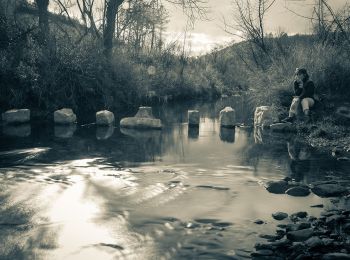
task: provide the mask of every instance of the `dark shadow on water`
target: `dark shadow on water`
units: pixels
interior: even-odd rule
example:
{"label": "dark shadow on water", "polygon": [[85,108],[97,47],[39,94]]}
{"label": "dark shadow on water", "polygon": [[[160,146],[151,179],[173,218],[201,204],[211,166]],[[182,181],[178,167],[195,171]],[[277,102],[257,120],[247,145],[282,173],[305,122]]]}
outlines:
{"label": "dark shadow on water", "polygon": [[188,138],[193,139],[198,139],[199,135],[199,127],[195,126],[188,126]]}

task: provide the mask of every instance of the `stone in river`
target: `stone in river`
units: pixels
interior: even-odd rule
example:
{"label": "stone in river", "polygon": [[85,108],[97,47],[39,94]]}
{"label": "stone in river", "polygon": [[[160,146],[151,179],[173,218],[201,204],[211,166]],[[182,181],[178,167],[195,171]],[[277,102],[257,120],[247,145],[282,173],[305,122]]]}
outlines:
{"label": "stone in river", "polygon": [[12,124],[26,123],[30,121],[30,110],[28,109],[13,109],[7,111],[2,114],[2,119],[5,123]]}
{"label": "stone in river", "polygon": [[146,129],[161,129],[162,127],[161,120],[159,119],[155,119],[153,116],[151,107],[140,107],[137,113],[134,117],[128,117],[121,119],[120,124],[120,126],[125,128]]}
{"label": "stone in river", "polygon": [[304,218],[308,215],[307,212],[303,211],[298,212],[294,213],[291,215],[291,217]]}
{"label": "stone in river", "polygon": [[235,120],[235,110],[231,107],[227,106],[229,107],[225,107],[222,111],[221,109],[219,117],[220,125],[222,127],[234,127],[236,123]]}
{"label": "stone in river", "polygon": [[333,184],[329,183],[331,184],[321,184],[316,186],[312,188],[312,192],[317,195],[321,197],[332,197],[339,196],[347,192],[347,189],[344,187],[338,184]]}
{"label": "stone in river", "polygon": [[350,258],[350,254],[342,253],[329,253],[324,255],[323,254],[322,260],[349,260]]}
{"label": "stone in river", "polygon": [[77,118],[72,109],[66,108],[62,108],[64,109],[56,110],[54,113],[54,122],[57,124],[72,124],[76,123]]}
{"label": "stone in river", "polygon": [[255,252],[251,253],[252,258],[253,257],[266,256],[271,256],[273,255],[273,251],[268,249],[262,249],[260,250],[259,250]]}
{"label": "stone in river", "polygon": [[115,118],[113,113],[107,110],[103,110],[96,113],[96,125],[103,126],[108,126],[113,125]]}
{"label": "stone in river", "polygon": [[188,122],[189,126],[199,126],[200,122],[200,114],[198,110],[188,110]]}
{"label": "stone in river", "polygon": [[272,216],[274,219],[278,220],[282,220],[288,217],[288,214],[283,212],[275,212],[277,213],[273,213]]}
{"label": "stone in river", "polygon": [[287,182],[283,180],[279,181],[271,181],[266,184],[266,189],[271,193],[278,194],[282,194],[286,192],[286,191],[289,187]]}
{"label": "stone in river", "polygon": [[309,247],[310,248],[315,248],[322,247],[324,244],[322,240],[318,237],[316,236],[314,236],[310,238],[305,241],[305,245]]}
{"label": "stone in river", "polygon": [[264,221],[260,219],[258,219],[253,222],[256,224],[260,224],[258,225],[263,224],[264,224]]}
{"label": "stone in river", "polygon": [[287,235],[287,239],[288,239],[292,241],[299,242],[304,241],[310,238],[313,234],[313,229],[311,228],[307,228],[309,229],[305,229],[294,231],[288,232]]}
{"label": "stone in river", "polygon": [[310,192],[309,188],[301,186],[295,186],[297,187],[293,187],[287,190],[286,193],[287,194],[291,196],[295,196],[300,197],[308,196],[310,193]]}

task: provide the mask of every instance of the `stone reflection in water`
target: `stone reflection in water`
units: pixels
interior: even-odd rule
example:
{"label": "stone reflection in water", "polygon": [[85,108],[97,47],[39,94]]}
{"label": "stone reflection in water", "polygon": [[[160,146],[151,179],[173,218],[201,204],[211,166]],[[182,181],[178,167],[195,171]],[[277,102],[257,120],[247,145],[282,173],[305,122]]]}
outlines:
{"label": "stone reflection in water", "polygon": [[304,180],[304,176],[310,171],[310,164],[311,152],[310,147],[294,138],[293,140],[287,142],[288,153],[291,160],[290,167],[292,172],[292,176],[291,177],[297,181],[302,181]]}
{"label": "stone reflection in water", "polygon": [[120,132],[125,135],[129,136],[136,140],[140,146],[140,147],[141,151],[138,151],[144,155],[144,160],[147,160],[154,161],[156,156],[159,156],[161,153],[161,143],[162,137],[161,133],[163,133],[159,130],[140,130],[125,128],[120,128]]}
{"label": "stone reflection in water", "polygon": [[96,136],[97,140],[105,140],[109,138],[113,135],[114,131],[114,126],[97,126],[96,131]]}
{"label": "stone reflection in water", "polygon": [[17,137],[27,137],[31,135],[31,125],[29,124],[22,124],[18,125],[4,125],[3,128],[3,132],[5,135]]}
{"label": "stone reflection in water", "polygon": [[221,127],[220,130],[220,137],[221,141],[225,142],[234,143],[235,141],[235,128],[229,128]]}
{"label": "stone reflection in water", "polygon": [[70,138],[74,135],[74,131],[75,133],[77,127],[76,124],[72,124],[70,125],[55,125],[54,128],[55,137],[62,138]]}
{"label": "stone reflection in water", "polygon": [[188,137],[191,139],[198,139],[199,135],[199,127],[188,127]]}

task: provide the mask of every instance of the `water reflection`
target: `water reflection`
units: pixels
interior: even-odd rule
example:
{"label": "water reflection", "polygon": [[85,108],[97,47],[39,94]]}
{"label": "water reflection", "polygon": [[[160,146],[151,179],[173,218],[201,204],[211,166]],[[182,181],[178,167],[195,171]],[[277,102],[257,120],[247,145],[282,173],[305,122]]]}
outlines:
{"label": "water reflection", "polygon": [[234,143],[235,141],[235,128],[232,128],[220,127],[220,137],[221,141],[230,143]]}
{"label": "water reflection", "polygon": [[289,156],[291,160],[290,166],[292,173],[291,177],[297,181],[302,181],[304,180],[304,176],[307,175],[310,170],[311,160],[311,148],[307,145],[305,143],[301,142],[296,138],[292,140],[287,142],[287,147]]}
{"label": "water reflection", "polygon": [[54,128],[55,137],[62,138],[71,138],[74,134],[77,128],[76,124],[71,124],[69,125],[55,125]]}
{"label": "water reflection", "polygon": [[3,134],[10,136],[17,137],[27,137],[31,135],[31,125],[29,124],[22,124],[18,125],[4,125],[3,128]]}
{"label": "water reflection", "polygon": [[106,140],[110,138],[113,135],[114,131],[114,126],[97,126],[96,131],[96,136],[97,140]]}
{"label": "water reflection", "polygon": [[[293,212],[307,210],[310,215],[318,215],[320,209],[308,207],[313,204],[322,203],[326,205],[327,201],[312,194],[307,197],[276,196],[267,192],[261,184],[269,179],[280,179],[290,175],[296,179],[308,182],[327,178],[330,170],[340,171],[339,162],[325,158],[296,139],[280,135],[273,135],[267,132],[259,135],[261,141],[255,143],[256,132],[246,129],[221,129],[214,108],[219,108],[223,104],[193,104],[190,108],[197,108],[202,111],[201,127],[189,129],[184,122],[188,108],[180,105],[157,110],[163,121],[171,122],[161,131],[143,131],[128,129],[100,129],[93,127],[81,127],[73,131],[61,131],[71,139],[56,139],[58,131],[35,135],[36,131],[27,139],[0,137],[0,242],[0,258],[13,259],[198,259],[206,257],[210,259],[248,258],[255,243],[260,242],[257,233],[271,234],[276,227],[270,213],[277,211]],[[253,222],[259,217],[268,223],[259,227]],[[108,137],[108,141],[98,141],[103,139]]]}
{"label": "water reflection", "polygon": [[188,137],[191,139],[198,139],[199,135],[199,127],[195,127],[191,126],[191,128],[189,125],[188,130]]}

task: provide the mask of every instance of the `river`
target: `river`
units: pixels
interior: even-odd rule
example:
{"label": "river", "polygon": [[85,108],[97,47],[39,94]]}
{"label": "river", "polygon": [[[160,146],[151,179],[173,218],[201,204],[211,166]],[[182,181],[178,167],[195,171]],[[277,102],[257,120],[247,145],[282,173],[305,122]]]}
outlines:
{"label": "river", "polygon": [[[263,186],[268,181],[290,177],[306,184],[316,180],[326,180],[345,173],[348,166],[306,145],[295,136],[268,134],[246,127],[237,127],[233,129],[219,129],[218,111],[229,104],[236,108],[238,122],[248,123],[251,112],[246,109],[243,101],[230,99],[226,101],[210,102],[193,102],[160,106],[154,109],[154,114],[162,120],[165,127],[160,131],[139,131],[114,128],[98,128],[91,124],[66,127],[36,124],[13,127],[3,126],[0,138],[0,259],[204,259],[248,259],[256,242],[265,241],[259,234],[274,234],[277,222],[270,215],[277,211],[291,213],[303,210],[317,217],[322,209],[310,206],[323,203],[326,208],[331,206],[330,200],[321,198],[313,194],[305,197],[271,194]],[[186,122],[187,110],[197,108],[201,113],[200,128],[189,128]],[[264,221],[262,225],[254,223],[258,218]]]}

